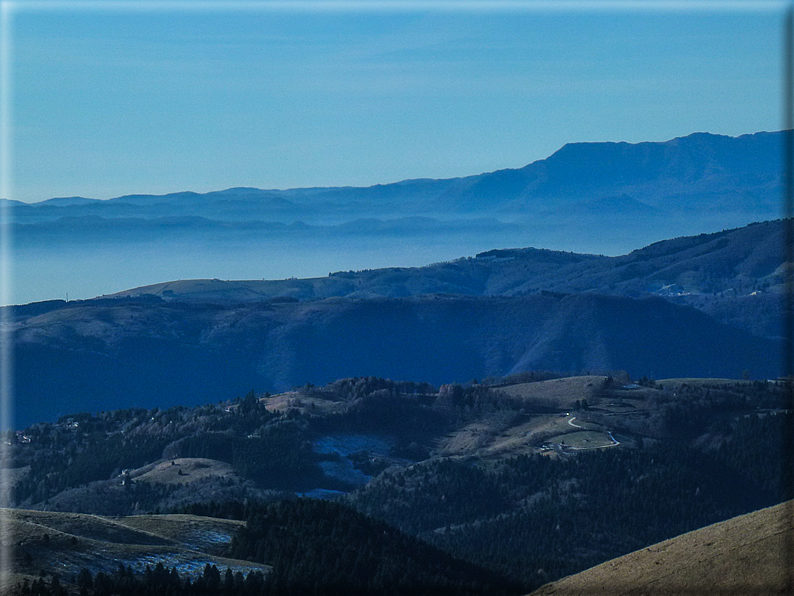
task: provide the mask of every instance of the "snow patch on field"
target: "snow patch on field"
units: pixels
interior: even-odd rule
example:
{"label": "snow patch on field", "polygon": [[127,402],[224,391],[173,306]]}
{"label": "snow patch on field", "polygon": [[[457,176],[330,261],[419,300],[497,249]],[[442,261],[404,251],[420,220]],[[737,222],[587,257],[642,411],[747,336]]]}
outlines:
{"label": "snow patch on field", "polygon": [[58,571],[64,576],[77,575],[83,567],[88,569],[94,574],[101,572],[108,574],[114,574],[118,569],[120,564],[131,567],[135,572],[143,572],[147,566],[153,569],[160,562],[168,571],[174,566],[181,577],[202,575],[206,564],[215,565],[223,573],[228,566],[235,573],[240,572],[246,575],[251,571],[263,571],[262,566],[252,565],[225,565],[210,557],[197,553],[164,552],[166,553],[131,555],[120,557],[115,553],[93,553],[89,556],[83,555],[72,556],[60,562]]}
{"label": "snow patch on field", "polygon": [[332,461],[323,461],[318,463],[324,473],[328,476],[353,485],[361,485],[365,484],[369,481],[370,477],[354,467],[352,462],[344,457],[338,460]]}
{"label": "snow patch on field", "polygon": [[352,454],[364,452],[371,456],[382,457],[388,457],[393,444],[385,439],[369,435],[355,434],[337,434],[323,437],[314,442],[313,448],[316,453],[327,455],[337,455],[336,459],[319,462],[320,467],[327,476],[334,478],[355,486],[365,484],[372,478],[355,467],[350,458]]}
{"label": "snow patch on field", "polygon": [[189,534],[184,540],[184,544],[189,548],[201,551],[206,548],[216,546],[230,544],[232,537],[231,533],[216,531],[197,530]]}

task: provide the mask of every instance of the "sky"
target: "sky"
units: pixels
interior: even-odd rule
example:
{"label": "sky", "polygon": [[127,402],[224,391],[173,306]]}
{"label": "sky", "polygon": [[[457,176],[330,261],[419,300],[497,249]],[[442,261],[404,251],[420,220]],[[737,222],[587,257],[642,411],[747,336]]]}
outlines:
{"label": "sky", "polygon": [[636,4],[577,3],[563,10],[532,2],[343,4],[194,3],[15,3],[10,14],[10,184],[5,184],[7,198],[31,202],[67,195],[105,199],[132,193],[203,192],[239,186],[286,188],[314,186],[364,186],[413,178],[447,178],[521,166],[549,155],[567,143],[586,141],[661,141],[699,131],[735,135],[781,128],[782,4],[705,3],[692,1],[638,8]]}

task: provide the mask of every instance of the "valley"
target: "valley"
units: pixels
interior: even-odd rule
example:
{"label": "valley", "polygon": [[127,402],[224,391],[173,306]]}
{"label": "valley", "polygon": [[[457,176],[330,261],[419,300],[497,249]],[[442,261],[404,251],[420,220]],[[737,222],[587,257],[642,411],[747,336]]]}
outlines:
{"label": "valley", "polygon": [[39,302],[10,308],[10,332],[14,337],[18,424],[54,419],[69,412],[76,394],[87,411],[130,407],[168,407],[228,399],[248,391],[281,393],[306,383],[321,385],[342,377],[373,376],[395,379],[422,379],[436,385],[502,376],[529,370],[552,370],[570,375],[623,370],[633,377],[712,377],[774,379],[781,375],[782,257],[783,221],[772,221],[718,233],[663,241],[618,258],[531,249],[499,250],[419,268],[387,269],[333,274],[325,278],[266,281],[177,280],[91,300]]}
{"label": "valley", "polygon": [[792,185],[794,76],[794,7],[790,2],[670,1],[403,0],[0,2],[0,596],[763,596],[794,593],[794,274]]}
{"label": "valley", "polygon": [[[680,566],[677,544],[691,544],[690,533],[775,505],[790,497],[786,454],[792,451],[790,387],[782,375],[785,222],[779,220],[658,242],[617,257],[529,248],[493,250],[425,266],[333,271],[324,277],[274,280],[173,280],[85,300],[36,302],[4,308],[14,350],[17,431],[6,433],[6,469],[14,509],[5,511],[13,570],[9,588],[18,594],[271,594],[474,594],[579,593],[591,586],[641,586],[671,587],[653,568]],[[724,578],[771,545],[760,525],[748,521],[749,542],[726,533]],[[783,580],[757,574],[750,583],[762,590]],[[692,566],[671,575],[688,584],[699,572]],[[674,553],[663,561],[641,559],[645,552]],[[697,565],[709,565],[714,556],[703,553]]]}

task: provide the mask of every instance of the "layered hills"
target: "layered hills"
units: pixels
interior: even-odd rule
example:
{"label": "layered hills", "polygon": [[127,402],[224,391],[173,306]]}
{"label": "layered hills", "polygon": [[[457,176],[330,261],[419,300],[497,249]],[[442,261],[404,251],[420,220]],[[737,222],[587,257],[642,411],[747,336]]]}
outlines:
{"label": "layered hills", "polygon": [[[323,501],[287,500],[277,504],[246,506],[248,518],[240,521],[192,515],[141,515],[111,519],[90,515],[4,509],[14,566],[3,592],[13,594],[90,594],[171,594],[332,593],[364,593],[387,590],[392,593],[410,595],[422,590],[435,594],[482,594],[507,593],[507,583],[502,577],[455,558],[394,528],[360,514],[347,507]],[[318,551],[327,555],[318,566]],[[264,558],[275,565],[262,564]]]}
{"label": "layered hills", "polygon": [[713,315],[720,321],[736,325],[762,336],[779,337],[779,297],[783,291],[783,254],[785,223],[779,220],[749,225],[742,228],[658,242],[625,255],[614,257],[530,248],[491,250],[466,258],[421,267],[376,269],[330,273],[327,277],[306,279],[227,281],[217,279],[171,281],[119,292],[112,297],[140,297],[157,296],[168,301],[225,303],[254,302],[272,299],[296,299],[302,301],[334,297],[370,298],[377,297],[393,298],[438,293],[478,296],[519,296],[545,291],[564,293],[583,292],[635,297],[660,296],[677,303],[690,305]]}
{"label": "layered hills", "polygon": [[117,407],[194,404],[241,395],[251,389],[274,392],[307,383],[321,384],[342,376],[379,376],[396,379],[418,379],[437,384],[529,370],[588,371],[628,370],[636,376],[673,377],[699,376],[777,378],[780,343],[720,323],[698,311],[657,298],[641,299],[574,294],[567,296],[540,294],[515,298],[436,296],[367,300],[333,299],[304,303],[262,303],[227,306],[125,301],[70,303],[38,316],[24,317],[15,326],[15,370],[17,417],[25,423],[54,417],[76,409],[92,411]]}
{"label": "layered hills", "polygon": [[375,296],[398,297],[435,293],[446,293],[485,296],[515,296],[539,291],[608,293],[632,296],[655,294],[664,296],[729,293],[743,295],[762,289],[781,287],[784,222],[777,220],[714,233],[662,241],[617,257],[531,248],[492,250],[452,261],[411,268],[400,267],[331,273],[326,277],[307,279],[228,281],[214,280],[190,280],[166,282],[120,292],[112,296],[138,296],[150,294],[173,300],[203,302],[246,302],[278,297],[286,297],[304,300],[344,296],[367,298]]}
{"label": "layered hills", "polygon": [[[133,195],[102,202],[76,197],[10,207],[24,283],[47,282],[46,296],[62,295],[66,282],[102,288],[94,300],[31,302],[4,312],[13,342],[17,430],[3,435],[13,505],[11,555],[32,593],[62,593],[59,581],[85,593],[254,593],[436,592],[525,593],[553,580],[544,594],[626,586],[627,593],[725,584],[727,590],[779,588],[775,550],[781,535],[763,512],[666,543],[660,541],[781,501],[786,494],[781,471],[792,419],[780,366],[784,221],[725,228],[777,217],[782,133],[760,133],[736,138],[699,134],[662,143],[576,143],[524,168],[449,180],[414,180],[368,188],[245,189],[161,196]],[[376,268],[379,264],[435,262],[432,266]],[[580,252],[502,247],[534,245]],[[600,564],[585,576],[561,578]],[[730,579],[749,566],[744,583]]]}
{"label": "layered hills", "polygon": [[332,274],[326,278],[228,282],[216,280],[177,281],[126,291],[114,296],[84,301],[53,301],[14,307],[13,332],[16,346],[17,416],[25,423],[53,417],[73,409],[77,395],[80,409],[95,410],[115,407],[194,404],[230,397],[250,391],[279,391],[307,383],[322,384],[341,377],[373,375],[397,379],[420,379],[437,385],[531,370],[574,372],[627,370],[632,376],[770,378],[779,376],[783,222],[775,221],[722,232],[660,242],[618,258],[531,249],[493,250],[469,258],[417,268],[396,268]]}
{"label": "layered hills", "polygon": [[160,196],[132,195],[106,200],[59,198],[32,204],[11,203],[7,212],[13,227],[17,271],[23,271],[14,289],[19,303],[69,295],[82,298],[178,278],[273,279],[292,276],[314,277],[342,269],[385,267],[392,264],[421,265],[497,248],[533,246],[616,255],[664,239],[731,228],[780,217],[782,132],[729,137],[699,133],[661,143],[582,143],[566,145],[551,156],[520,168],[445,180],[410,180],[364,188],[343,187],[276,190],[237,188],[203,194],[183,192]]}

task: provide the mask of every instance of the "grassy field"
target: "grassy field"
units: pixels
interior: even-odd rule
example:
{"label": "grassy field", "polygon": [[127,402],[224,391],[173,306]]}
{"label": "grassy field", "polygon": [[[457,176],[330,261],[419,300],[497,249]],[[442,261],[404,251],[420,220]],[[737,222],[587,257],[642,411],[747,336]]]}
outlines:
{"label": "grassy field", "polygon": [[222,554],[236,532],[245,524],[241,521],[217,519],[198,516],[173,514],[174,515],[143,515],[118,518],[118,522],[129,527],[156,535],[181,544],[198,551],[210,554]]}
{"label": "grassy field", "polygon": [[614,446],[614,442],[608,433],[608,429],[601,425],[586,421],[581,414],[575,415],[569,412],[554,414],[540,414],[510,418],[494,416],[472,423],[446,436],[439,442],[438,454],[442,456],[476,456],[490,459],[510,457],[518,455],[539,452],[544,444],[565,442],[571,449],[590,449]]}
{"label": "grassy field", "polygon": [[555,436],[548,439],[548,443],[564,445],[569,449],[578,450],[596,449],[606,447],[615,446],[616,442],[611,439],[608,433],[592,431],[577,431],[566,434]]}
{"label": "grassy field", "polygon": [[526,401],[529,406],[557,409],[572,409],[575,401],[585,399],[592,405],[596,402],[597,395],[606,385],[607,377],[601,376],[580,376],[537,382],[516,384],[498,388],[503,392],[512,397]]}
{"label": "grassy field", "polygon": [[84,566],[93,572],[115,572],[120,562],[142,572],[146,565],[154,567],[160,561],[168,568],[175,567],[180,575],[201,573],[206,564],[216,565],[222,572],[227,568],[246,573],[255,568],[267,572],[268,566],[223,558],[220,554],[242,522],[181,515],[153,515],[113,519],[84,514],[5,509],[8,532],[1,539],[12,547],[13,556],[10,586],[16,586],[25,578],[31,580],[42,574],[49,575],[58,574],[64,583],[69,583]]}
{"label": "grassy field", "polygon": [[785,593],[786,585],[794,571],[790,554],[785,548],[794,538],[794,502],[789,502],[744,515],[691,532],[607,562],[577,574],[549,584],[534,592],[532,596],[609,594],[613,596],[645,595],[649,596],[694,595],[742,595],[755,596]]}
{"label": "grassy field", "polygon": [[177,458],[158,463],[154,466],[148,466],[139,472],[135,471],[130,474],[135,480],[153,483],[172,484],[190,484],[194,482],[201,481],[213,476],[218,477],[238,477],[230,464],[216,460],[200,458]]}
{"label": "grassy field", "polygon": [[347,405],[343,402],[339,402],[306,395],[295,391],[289,391],[284,393],[276,395],[263,399],[267,409],[271,412],[286,412],[293,408],[303,413],[310,412],[328,414],[341,413]]}
{"label": "grassy field", "polygon": [[493,450],[494,445],[498,438],[515,431],[516,416],[504,416],[501,412],[495,415],[489,416],[464,426],[445,437],[439,442],[438,453],[443,456],[468,456],[477,455],[482,456]]}
{"label": "grassy field", "polygon": [[473,422],[444,437],[438,442],[437,453],[442,456],[475,456],[493,459],[540,452],[543,444],[565,442],[572,449],[590,449],[613,446],[614,442],[604,426],[587,421],[587,411],[573,411],[577,400],[581,403],[586,400],[588,406],[603,414],[633,414],[642,410],[648,397],[659,390],[643,388],[628,390],[608,386],[607,377],[591,375],[504,386],[495,389],[523,402],[526,406],[526,414],[518,416],[493,415]]}
{"label": "grassy field", "polygon": [[684,384],[695,387],[710,386],[732,385],[739,384],[749,384],[754,381],[744,380],[717,378],[670,378],[657,380],[655,384],[670,388],[679,387]]}

